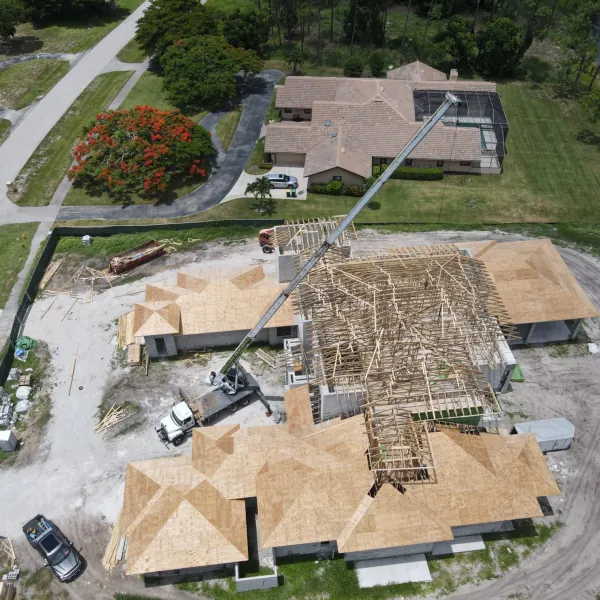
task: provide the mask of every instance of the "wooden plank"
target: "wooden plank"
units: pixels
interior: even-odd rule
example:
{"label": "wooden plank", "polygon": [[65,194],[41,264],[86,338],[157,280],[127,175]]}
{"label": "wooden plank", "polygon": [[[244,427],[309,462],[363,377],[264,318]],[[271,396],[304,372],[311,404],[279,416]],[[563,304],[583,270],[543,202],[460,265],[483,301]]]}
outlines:
{"label": "wooden plank", "polygon": [[128,346],[128,355],[127,360],[128,364],[133,365],[137,365],[141,364],[141,348],[142,348],[140,344],[132,344]]}

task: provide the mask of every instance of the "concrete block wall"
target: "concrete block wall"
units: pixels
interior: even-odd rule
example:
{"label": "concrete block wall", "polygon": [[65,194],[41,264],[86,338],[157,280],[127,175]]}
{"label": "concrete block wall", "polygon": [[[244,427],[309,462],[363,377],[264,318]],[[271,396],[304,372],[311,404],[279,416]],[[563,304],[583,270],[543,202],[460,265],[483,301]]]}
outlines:
{"label": "concrete block wall", "polygon": [[432,543],[425,544],[419,544],[404,546],[376,549],[367,551],[353,552],[348,552],[344,554],[344,560],[351,562],[366,560],[381,559],[385,558],[415,554],[428,553],[432,551],[434,544]]}
{"label": "concrete block wall", "polygon": [[273,549],[276,558],[305,555],[312,555],[322,557],[331,558],[333,554],[337,553],[337,541],[327,541],[329,542],[318,543],[302,544],[279,547]]}
{"label": "concrete block wall", "polygon": [[236,587],[238,592],[243,592],[276,587],[279,585],[278,574],[277,566],[274,566],[274,573],[267,575],[251,577],[246,577],[240,578],[239,573],[239,567],[237,563],[235,566],[235,579]]}
{"label": "concrete block wall", "polygon": [[282,253],[278,247],[276,253],[276,272],[278,283],[284,283],[291,282],[294,278],[296,274],[296,269],[294,255],[290,253]]}
{"label": "concrete block wall", "polygon": [[[177,355],[177,346],[173,335],[161,335],[159,336],[145,336],[145,341],[148,354],[151,358],[171,356]],[[158,351],[156,343],[156,338],[162,338],[164,341],[166,349],[166,353],[160,354]]]}

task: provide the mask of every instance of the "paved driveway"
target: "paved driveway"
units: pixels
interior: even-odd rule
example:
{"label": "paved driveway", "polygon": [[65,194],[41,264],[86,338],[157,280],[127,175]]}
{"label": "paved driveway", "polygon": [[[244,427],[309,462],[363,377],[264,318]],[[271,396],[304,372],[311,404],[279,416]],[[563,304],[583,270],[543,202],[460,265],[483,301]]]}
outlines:
{"label": "paved driveway", "polygon": [[[304,177],[304,167],[284,167],[278,166],[268,173],[281,173],[296,177],[298,181],[297,195],[302,198],[306,198],[308,183],[308,178]],[[256,180],[261,175],[252,175],[243,171],[239,178],[225,198],[224,201],[230,200],[243,197],[253,197],[245,193],[246,186]],[[284,189],[273,189],[271,192],[273,198],[278,198],[287,199],[286,193],[288,191]]]}
{"label": "paved driveway", "polygon": [[[77,206],[61,207],[57,219],[64,220],[91,219],[133,219],[182,217],[200,212],[216,205],[226,197],[242,173],[245,165],[260,135],[263,121],[271,99],[275,84],[284,74],[277,70],[266,70],[254,79],[244,93],[242,101],[243,110],[239,125],[228,152],[220,155],[213,173],[207,182],[198,189],[170,204],[126,206]],[[213,128],[216,121],[210,114],[203,123],[209,129]]]}

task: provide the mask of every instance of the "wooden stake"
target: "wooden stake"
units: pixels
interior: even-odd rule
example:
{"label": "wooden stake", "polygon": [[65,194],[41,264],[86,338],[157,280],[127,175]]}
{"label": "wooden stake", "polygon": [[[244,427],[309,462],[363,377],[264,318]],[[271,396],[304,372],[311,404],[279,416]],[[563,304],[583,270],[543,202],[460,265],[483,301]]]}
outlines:
{"label": "wooden stake", "polygon": [[55,296],[47,310],[44,312],[40,319],[40,320],[43,319],[50,310],[58,297],[59,296]]}
{"label": "wooden stake", "polygon": [[76,348],[75,352],[71,371],[70,376],[70,382],[68,395],[70,396],[73,381],[76,362],[78,350],[79,343],[78,342]]}
{"label": "wooden stake", "polygon": [[76,302],[80,299],[79,298],[78,296],[73,302],[72,304],[61,320],[61,322],[64,321],[64,320],[71,311]]}

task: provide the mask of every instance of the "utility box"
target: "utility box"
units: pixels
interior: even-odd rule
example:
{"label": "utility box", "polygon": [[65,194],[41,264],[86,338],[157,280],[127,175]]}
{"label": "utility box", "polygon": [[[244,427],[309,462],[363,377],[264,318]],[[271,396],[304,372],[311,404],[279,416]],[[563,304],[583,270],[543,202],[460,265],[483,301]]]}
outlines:
{"label": "utility box", "polygon": [[18,443],[17,439],[11,430],[2,430],[0,433],[0,450],[7,452],[11,452],[16,450]]}
{"label": "utility box", "polygon": [[542,452],[565,450],[569,448],[574,438],[575,430],[574,426],[567,420],[563,418],[552,419],[519,423],[514,426],[513,433],[532,433],[534,434]]}

